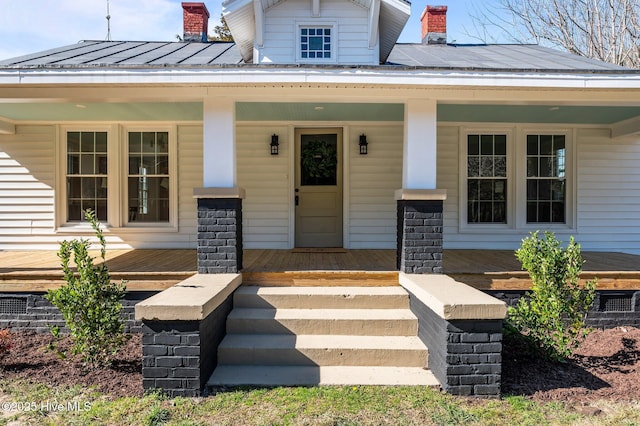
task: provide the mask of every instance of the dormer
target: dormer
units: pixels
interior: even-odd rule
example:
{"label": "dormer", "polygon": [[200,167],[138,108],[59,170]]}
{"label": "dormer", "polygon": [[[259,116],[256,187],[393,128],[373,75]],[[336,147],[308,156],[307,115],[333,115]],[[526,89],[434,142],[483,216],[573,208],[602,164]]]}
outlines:
{"label": "dormer", "polygon": [[223,2],[223,15],[246,63],[298,64],[378,65],[385,62],[410,16],[410,3],[403,0],[227,0]]}

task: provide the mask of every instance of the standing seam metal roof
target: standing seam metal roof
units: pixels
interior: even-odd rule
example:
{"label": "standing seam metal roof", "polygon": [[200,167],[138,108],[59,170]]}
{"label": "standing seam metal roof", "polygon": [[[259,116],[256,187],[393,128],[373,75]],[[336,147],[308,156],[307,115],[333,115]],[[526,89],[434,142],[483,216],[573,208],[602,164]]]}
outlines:
{"label": "standing seam metal roof", "polygon": [[[217,66],[244,65],[238,47],[232,42],[214,42],[208,43],[192,42],[103,41],[83,41],[77,44],[65,46],[15,58],[0,61],[0,69],[45,68],[148,67]],[[639,71],[535,45],[450,45],[396,44],[393,49],[384,68],[391,66],[425,69],[505,71],[510,72],[536,71],[545,72],[615,73],[638,73]],[[311,67],[341,67],[334,65],[314,65]],[[303,66],[307,65],[289,64],[284,66]],[[276,63],[267,66],[283,66]]]}

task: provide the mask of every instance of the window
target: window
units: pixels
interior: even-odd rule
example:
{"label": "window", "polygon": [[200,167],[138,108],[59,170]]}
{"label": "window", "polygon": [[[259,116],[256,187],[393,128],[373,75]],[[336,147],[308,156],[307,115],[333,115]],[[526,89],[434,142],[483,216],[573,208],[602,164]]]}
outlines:
{"label": "window", "polygon": [[526,138],[527,161],[526,170],[526,223],[566,223],[567,184],[566,179],[566,135],[540,134],[529,134]]}
{"label": "window", "polygon": [[128,132],[128,222],[169,222],[170,202],[169,145],[169,137],[168,132]]}
{"label": "window", "polygon": [[73,232],[84,227],[84,211],[89,208],[95,211],[100,222],[114,229],[136,228],[155,229],[159,231],[178,231],[178,194],[176,182],[177,170],[177,147],[175,126],[166,125],[133,125],[129,126],[89,124],[81,127],[75,125],[61,126],[58,165],[62,179],[57,179],[56,218],[59,232]]}
{"label": "window", "polygon": [[491,224],[507,224],[507,134],[468,134],[467,141],[467,223],[472,224],[480,223]]}
{"label": "window", "polygon": [[84,220],[84,211],[89,208],[96,212],[97,218],[102,221],[107,221],[107,190],[108,186],[107,169],[108,162],[107,149],[107,132],[77,131],[66,132],[66,202],[67,222],[80,222]]}
{"label": "window", "polygon": [[298,26],[298,60],[310,62],[332,62],[335,60],[334,47],[334,41],[336,38],[336,33],[333,25],[308,25],[304,24]]}

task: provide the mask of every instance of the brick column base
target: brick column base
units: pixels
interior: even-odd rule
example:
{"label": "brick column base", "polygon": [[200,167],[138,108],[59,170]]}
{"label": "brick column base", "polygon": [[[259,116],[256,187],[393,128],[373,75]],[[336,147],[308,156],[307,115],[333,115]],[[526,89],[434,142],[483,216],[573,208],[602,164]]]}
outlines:
{"label": "brick column base", "polygon": [[499,319],[475,320],[445,320],[424,304],[415,295],[410,294],[411,311],[419,318],[419,337],[429,349],[429,368],[439,381],[446,392],[456,395],[471,396],[488,398],[499,397],[501,389],[502,337],[502,329],[503,321]]}
{"label": "brick column base", "polygon": [[194,195],[197,199],[198,217],[197,251],[198,261],[198,273],[204,274],[221,273],[237,273],[242,269],[243,253],[242,228],[242,200],[244,193],[241,189],[233,188],[201,188],[194,190]]}
{"label": "brick column base", "polygon": [[217,364],[217,347],[225,335],[226,319],[232,308],[232,294],[210,314],[201,321],[161,321],[143,320],[142,334],[142,345],[143,357],[142,364],[143,388],[147,390],[160,389],[171,397],[181,396],[186,397],[200,396],[208,380]]}
{"label": "brick column base", "polygon": [[419,274],[442,274],[443,205],[446,195],[443,191],[433,190],[401,190],[396,192],[397,206],[397,267],[400,272]]}

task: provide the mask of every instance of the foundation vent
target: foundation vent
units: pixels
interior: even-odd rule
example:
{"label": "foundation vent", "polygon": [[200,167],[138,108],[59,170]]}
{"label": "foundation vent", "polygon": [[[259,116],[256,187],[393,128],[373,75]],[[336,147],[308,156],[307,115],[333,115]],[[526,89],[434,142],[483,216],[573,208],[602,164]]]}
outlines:
{"label": "foundation vent", "polygon": [[599,299],[599,312],[632,312],[632,295],[628,294],[601,294]]}
{"label": "foundation vent", "polygon": [[27,298],[19,298],[11,297],[9,298],[0,298],[0,314],[12,314],[10,315],[27,314]]}

